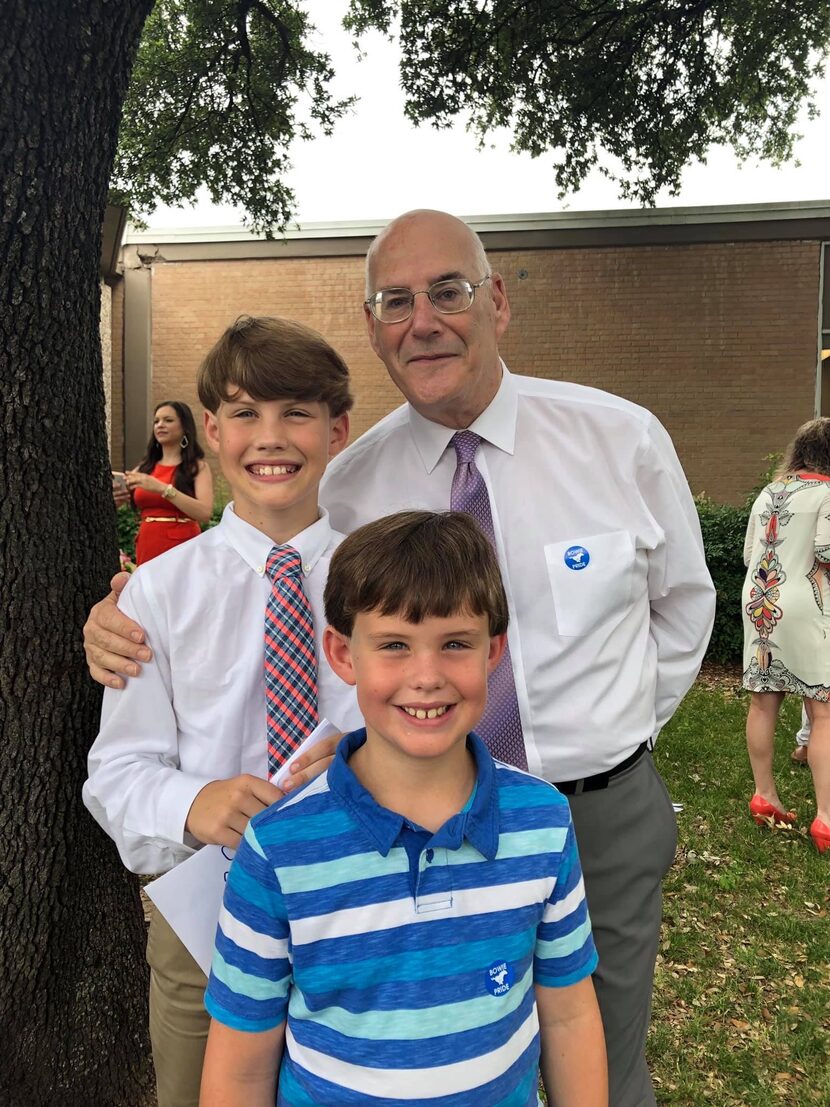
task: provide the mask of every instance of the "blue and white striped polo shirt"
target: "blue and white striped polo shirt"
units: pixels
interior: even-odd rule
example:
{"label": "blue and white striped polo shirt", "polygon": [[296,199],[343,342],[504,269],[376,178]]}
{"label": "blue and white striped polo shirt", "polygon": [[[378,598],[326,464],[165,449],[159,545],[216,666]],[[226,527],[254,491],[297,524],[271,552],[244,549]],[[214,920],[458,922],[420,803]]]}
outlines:
{"label": "blue and white striped polo shirt", "polygon": [[287,1019],[286,1044],[279,1078],[278,1107],[416,1105],[420,1107],[536,1107],[540,1045],[533,984],[556,987],[572,984],[591,973],[597,962],[570,813],[566,800],[549,783],[494,761],[475,734],[468,739],[478,767],[472,802],[432,835],[376,803],[351,772],[347,757],[365,741],[365,730],[344,737],[329,771],[252,819],[229,873],[206,1000],[209,1014],[226,1025],[249,1032],[272,1029]]}

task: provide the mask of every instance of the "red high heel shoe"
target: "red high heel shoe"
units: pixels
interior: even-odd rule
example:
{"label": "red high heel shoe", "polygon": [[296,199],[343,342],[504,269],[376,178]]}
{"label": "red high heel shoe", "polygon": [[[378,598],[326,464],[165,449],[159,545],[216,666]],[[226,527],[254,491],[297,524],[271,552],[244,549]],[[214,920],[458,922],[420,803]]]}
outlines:
{"label": "red high heel shoe", "polygon": [[830,827],[818,818],[815,818],[810,828],[810,834],[815,845],[819,853],[823,853],[827,850],[830,850]]}
{"label": "red high heel shoe", "polygon": [[752,798],[749,804],[750,815],[759,826],[769,826],[772,819],[774,825],[785,825],[790,826],[794,825],[797,819],[796,813],[791,811],[784,811],[771,804],[756,793]]}

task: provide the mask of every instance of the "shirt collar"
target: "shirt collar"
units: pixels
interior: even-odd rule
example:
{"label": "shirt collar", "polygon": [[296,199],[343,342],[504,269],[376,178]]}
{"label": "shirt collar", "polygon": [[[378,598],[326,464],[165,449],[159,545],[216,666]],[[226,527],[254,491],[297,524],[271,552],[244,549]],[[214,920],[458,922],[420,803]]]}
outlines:
{"label": "shirt collar", "polygon": [[[242,558],[250,568],[260,576],[264,575],[268,555],[275,544],[270,537],[237,516],[233,508],[233,503],[227,503],[222,516],[221,525],[225,540]],[[301,558],[304,576],[309,574],[331,543],[333,534],[327,510],[319,507],[320,518],[286,543],[297,550]]]}
{"label": "shirt collar", "polygon": [[[500,386],[492,401],[468,429],[478,434],[489,443],[509,454],[514,453],[518,402],[518,395],[515,383],[506,366],[502,360],[502,378]],[[408,409],[411,432],[426,471],[431,474],[456,431],[426,418],[409,405]]]}
{"label": "shirt collar", "polygon": [[[476,786],[470,807],[452,816],[431,838],[430,845],[459,850],[465,837],[487,860],[494,860],[498,849],[499,829],[499,812],[494,762],[483,742],[474,732],[466,740],[476,762]],[[366,740],[366,730],[362,729],[346,734],[338,745],[335,759],[328,771],[329,788],[341,799],[369,836],[382,856],[386,857],[400,835],[405,820],[401,815],[379,805],[358,780],[348,765],[349,758]]]}

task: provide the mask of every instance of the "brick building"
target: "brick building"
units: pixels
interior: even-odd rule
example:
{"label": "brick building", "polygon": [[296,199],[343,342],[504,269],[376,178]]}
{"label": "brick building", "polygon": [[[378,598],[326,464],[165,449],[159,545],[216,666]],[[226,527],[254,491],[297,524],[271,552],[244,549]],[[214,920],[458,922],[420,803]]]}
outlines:
{"label": "brick building", "polygon": [[[817,413],[830,414],[830,377],[822,383],[822,363],[830,373],[830,272],[830,201],[806,203],[472,218],[468,221],[481,235],[493,266],[505,277],[514,316],[501,349],[514,372],[584,382],[624,396],[651,409],[671,432],[693,490],[723,501],[740,502],[765,469],[765,455],[781,450],[799,424]],[[266,242],[239,230],[163,234],[129,233],[121,253],[121,277],[112,290],[112,462],[117,469],[137,462],[147,441],[153,404],[163,399],[185,399],[201,419],[193,382],[200,359],[228,323],[241,313],[280,314],[298,319],[324,333],[352,367],[356,400],[352,431],[355,438],[401,400],[367,343],[361,309],[364,254],[382,224],[307,225],[282,241]]]}

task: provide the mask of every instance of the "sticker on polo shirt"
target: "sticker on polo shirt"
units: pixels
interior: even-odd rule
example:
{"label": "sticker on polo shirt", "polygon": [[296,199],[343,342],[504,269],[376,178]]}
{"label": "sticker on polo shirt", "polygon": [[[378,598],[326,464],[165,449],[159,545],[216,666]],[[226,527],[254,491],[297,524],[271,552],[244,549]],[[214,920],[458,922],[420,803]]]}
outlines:
{"label": "sticker on polo shirt", "polygon": [[575,545],[568,548],[564,554],[564,563],[570,569],[576,571],[585,569],[590,561],[590,555],[587,549],[579,545]]}
{"label": "sticker on polo shirt", "polygon": [[488,968],[486,982],[488,990],[492,996],[500,996],[507,993],[514,982],[514,975],[512,967],[506,962],[502,961],[494,964]]}

